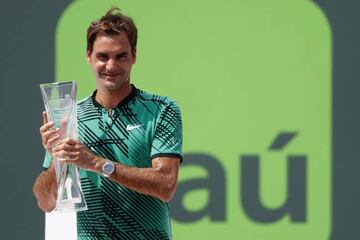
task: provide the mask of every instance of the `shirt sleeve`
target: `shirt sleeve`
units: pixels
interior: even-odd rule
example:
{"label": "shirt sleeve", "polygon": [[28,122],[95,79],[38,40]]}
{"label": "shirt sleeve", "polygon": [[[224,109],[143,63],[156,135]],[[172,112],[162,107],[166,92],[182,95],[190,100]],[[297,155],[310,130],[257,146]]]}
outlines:
{"label": "shirt sleeve", "polygon": [[46,151],[46,152],[43,163],[43,167],[46,169],[50,168],[51,164],[51,162],[52,158],[50,154]]}
{"label": "shirt sleeve", "polygon": [[155,130],[154,135],[152,142],[151,153],[151,159],[161,156],[172,156],[179,157],[182,162],[183,157],[182,148],[182,122],[181,113],[179,108],[176,102],[172,101],[166,105],[161,112],[156,122]]}

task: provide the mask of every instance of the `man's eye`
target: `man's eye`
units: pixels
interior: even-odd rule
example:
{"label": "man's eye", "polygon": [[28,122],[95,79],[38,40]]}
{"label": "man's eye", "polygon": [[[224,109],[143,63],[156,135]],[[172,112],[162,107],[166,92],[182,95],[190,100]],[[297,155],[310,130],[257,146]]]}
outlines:
{"label": "man's eye", "polygon": [[101,61],[107,61],[108,59],[108,57],[103,55],[98,55],[97,58]]}
{"label": "man's eye", "polygon": [[122,55],[118,55],[117,58],[119,60],[125,60],[127,56],[127,54],[120,54]]}

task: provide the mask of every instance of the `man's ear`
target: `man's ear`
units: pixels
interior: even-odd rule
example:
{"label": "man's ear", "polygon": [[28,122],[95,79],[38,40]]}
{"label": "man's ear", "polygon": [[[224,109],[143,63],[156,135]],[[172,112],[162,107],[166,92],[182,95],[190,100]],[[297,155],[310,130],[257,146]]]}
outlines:
{"label": "man's ear", "polygon": [[136,62],[136,49],[133,49],[132,51],[133,63],[131,64],[135,64]]}
{"label": "man's ear", "polygon": [[91,63],[91,58],[90,60],[91,54],[91,53],[88,49],[86,52],[86,59],[89,64]]}

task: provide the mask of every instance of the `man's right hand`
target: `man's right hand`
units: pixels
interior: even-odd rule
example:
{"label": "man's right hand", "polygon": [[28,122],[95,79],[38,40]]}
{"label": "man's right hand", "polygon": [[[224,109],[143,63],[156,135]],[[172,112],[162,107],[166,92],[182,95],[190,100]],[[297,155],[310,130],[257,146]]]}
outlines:
{"label": "man's right hand", "polygon": [[49,122],[47,113],[44,110],[43,113],[43,124],[40,128],[40,135],[41,133],[43,147],[47,150],[48,153],[52,154],[52,145],[56,143],[58,140],[60,136],[59,133],[59,129],[55,129],[54,126],[54,122]]}

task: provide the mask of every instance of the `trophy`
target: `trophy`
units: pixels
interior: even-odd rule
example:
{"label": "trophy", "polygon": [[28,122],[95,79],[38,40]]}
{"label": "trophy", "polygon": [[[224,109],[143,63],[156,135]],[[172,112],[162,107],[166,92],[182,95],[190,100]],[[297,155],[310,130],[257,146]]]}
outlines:
{"label": "trophy", "polygon": [[[48,116],[49,121],[54,122],[55,128],[59,128],[59,140],[66,138],[78,139],[77,124],[76,82],[72,81],[67,82],[51,83],[40,84],[40,86],[46,111]],[[55,211],[80,211],[87,210],[87,206],[81,186],[79,171],[78,167],[72,164],[62,162],[59,157],[53,157],[54,164],[58,189],[58,192]],[[52,146],[55,147],[56,143]],[[49,155],[48,151],[46,154]]]}

